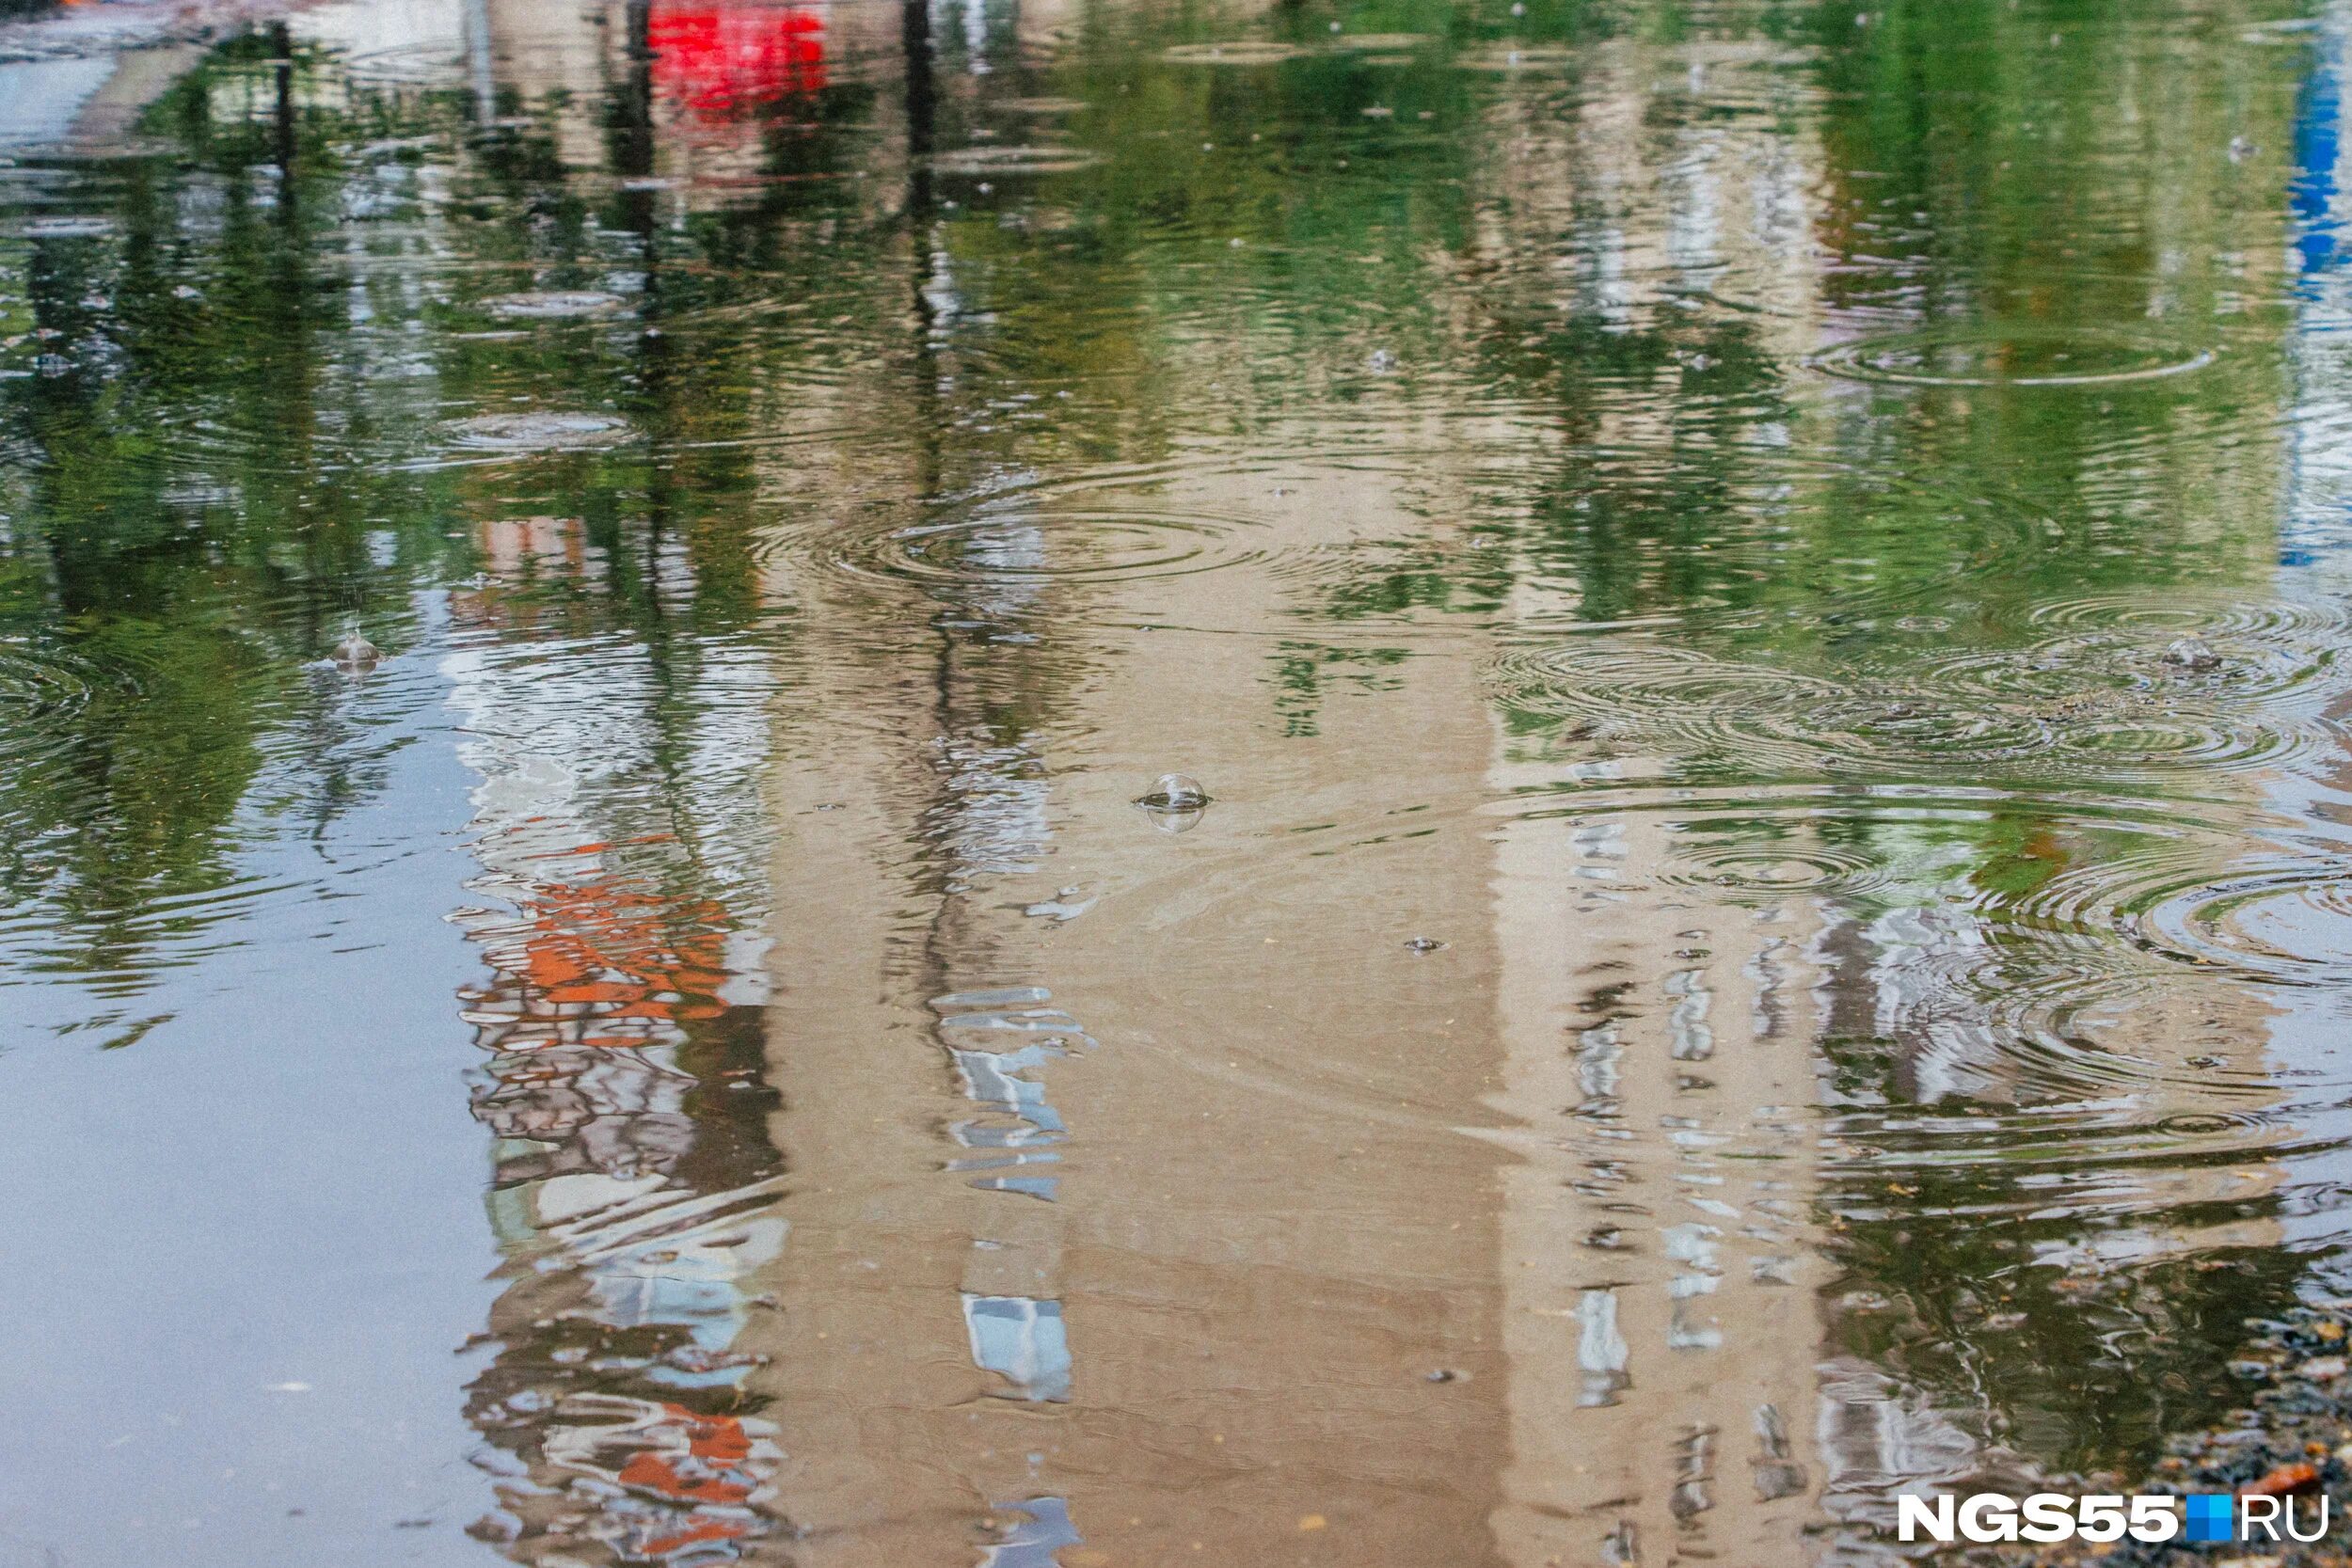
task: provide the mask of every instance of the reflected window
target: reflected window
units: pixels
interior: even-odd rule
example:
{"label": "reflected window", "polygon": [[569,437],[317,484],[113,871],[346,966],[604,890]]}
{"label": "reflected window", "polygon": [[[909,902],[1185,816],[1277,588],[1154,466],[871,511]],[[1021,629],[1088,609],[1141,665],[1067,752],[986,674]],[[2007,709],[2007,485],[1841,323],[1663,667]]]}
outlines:
{"label": "reflected window", "polygon": [[1072,1368],[1059,1301],[966,1294],[962,1302],[974,1364],[1007,1379],[1020,1399],[1058,1402],[1069,1400]]}

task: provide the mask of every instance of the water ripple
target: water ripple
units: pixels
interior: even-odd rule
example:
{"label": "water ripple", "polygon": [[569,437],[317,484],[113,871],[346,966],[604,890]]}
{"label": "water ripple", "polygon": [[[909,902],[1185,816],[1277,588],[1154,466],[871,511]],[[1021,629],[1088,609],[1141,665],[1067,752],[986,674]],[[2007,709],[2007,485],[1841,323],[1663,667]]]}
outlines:
{"label": "water ripple", "polygon": [[1963,388],[2083,388],[2166,378],[2200,370],[2214,362],[2215,352],[2129,334],[2083,329],[1990,325],[1904,333],[1848,341],[1815,356],[1811,363],[1830,373],[1851,380],[1902,385]]}
{"label": "water ripple", "polygon": [[2234,699],[2303,692],[2333,673],[2333,653],[2230,641],[2219,670],[2191,673],[2165,664],[2161,641],[2090,632],[2018,650],[1976,650],[1915,656],[1878,673],[1809,672],[1650,641],[1596,637],[1505,654],[1487,667],[1489,689],[1515,711],[1577,721],[1589,736],[1638,745],[1685,762],[1727,758],[1749,769],[1919,776],[1957,767],[1995,765],[2089,778],[2127,770],[2196,772],[2273,766],[2328,751],[2330,742],[2315,718],[2244,709]]}

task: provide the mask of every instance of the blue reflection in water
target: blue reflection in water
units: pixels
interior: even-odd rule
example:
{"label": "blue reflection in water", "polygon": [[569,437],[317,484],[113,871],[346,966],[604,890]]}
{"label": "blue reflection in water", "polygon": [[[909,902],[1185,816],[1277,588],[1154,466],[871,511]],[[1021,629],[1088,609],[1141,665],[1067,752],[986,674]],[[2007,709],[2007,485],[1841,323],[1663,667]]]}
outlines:
{"label": "blue reflection in water", "polygon": [[1082,1544],[1083,1539],[1069,1521],[1065,1499],[1042,1496],[1018,1504],[998,1504],[1003,1511],[1023,1513],[1028,1516],[999,1544],[987,1549],[979,1568],[1057,1568],[1054,1554],[1061,1549]]}
{"label": "blue reflection in water", "polygon": [[2352,466],[2343,449],[2347,388],[2352,379],[2352,272],[2343,242],[2344,225],[2341,78],[2351,20],[2340,7],[2325,15],[2313,36],[2306,74],[2296,99],[2290,198],[2297,271],[2295,287],[2296,323],[2286,345],[2296,385],[2296,417],[2289,426],[2287,506],[2280,531],[2280,565],[2291,568],[2317,568],[2295,586],[2323,589],[2343,576],[2347,546],[2352,546]]}
{"label": "blue reflection in water", "polygon": [[962,1142],[978,1147],[1011,1147],[1042,1134],[1060,1134],[1065,1129],[1060,1114],[1046,1102],[1044,1085],[1014,1075],[1043,1065],[1049,1060],[1065,1054],[1058,1045],[1034,1044],[1009,1053],[958,1050],[951,1053],[965,1082],[968,1098],[1010,1116],[1026,1124],[1025,1129],[986,1129],[973,1126],[958,1130]]}
{"label": "blue reflection in water", "polygon": [[1021,1399],[1061,1403],[1070,1398],[1071,1362],[1059,1301],[964,1294],[963,1310],[975,1365],[1007,1378]]}

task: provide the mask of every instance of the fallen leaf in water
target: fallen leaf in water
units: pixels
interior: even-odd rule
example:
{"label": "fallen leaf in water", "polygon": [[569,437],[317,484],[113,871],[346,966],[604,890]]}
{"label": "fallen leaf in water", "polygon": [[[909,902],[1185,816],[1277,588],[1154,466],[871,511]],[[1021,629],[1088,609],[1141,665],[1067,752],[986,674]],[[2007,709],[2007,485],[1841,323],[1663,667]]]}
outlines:
{"label": "fallen leaf in water", "polygon": [[2316,1486],[2319,1479],[2318,1469],[2308,1462],[2277,1466],[2259,1479],[2239,1489],[2240,1497],[2274,1497],[2304,1491]]}

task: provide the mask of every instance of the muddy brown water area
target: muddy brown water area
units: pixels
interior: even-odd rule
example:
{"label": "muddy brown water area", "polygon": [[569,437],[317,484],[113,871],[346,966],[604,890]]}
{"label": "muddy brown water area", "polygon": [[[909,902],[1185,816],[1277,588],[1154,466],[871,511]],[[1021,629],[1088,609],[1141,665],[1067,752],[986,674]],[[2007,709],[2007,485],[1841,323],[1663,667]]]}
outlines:
{"label": "muddy brown water area", "polygon": [[[2352,280],[2341,121],[2352,12],[2231,3],[1905,0],[1883,6],[1311,0],[1279,6],[331,0],[283,19],[103,45],[95,7],[12,24],[0,130],[0,1565],[848,1565],[1880,1563],[1897,1491],[2147,1465],[2243,1403],[2249,1322],[2351,1291]],[[1138,803],[1178,771],[1208,798]]]}

